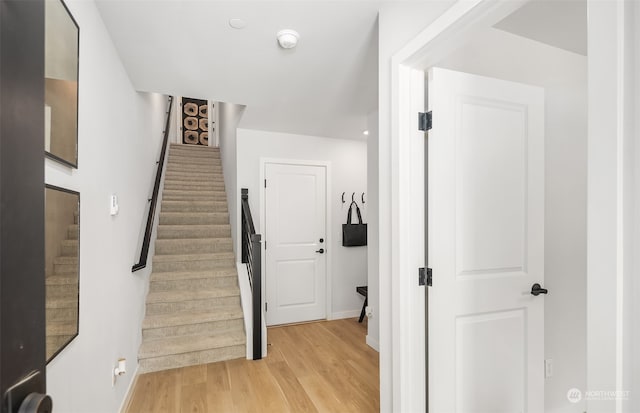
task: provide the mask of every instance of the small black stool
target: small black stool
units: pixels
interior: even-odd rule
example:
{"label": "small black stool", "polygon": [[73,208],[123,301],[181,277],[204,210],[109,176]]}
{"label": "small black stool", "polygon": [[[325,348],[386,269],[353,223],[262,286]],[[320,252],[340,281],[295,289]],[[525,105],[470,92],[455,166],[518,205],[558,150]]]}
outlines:
{"label": "small black stool", "polygon": [[361,312],[359,319],[360,324],[363,320],[366,312],[366,308],[368,303],[368,295],[367,286],[359,286],[357,287],[356,288],[356,292],[365,297],[365,299]]}

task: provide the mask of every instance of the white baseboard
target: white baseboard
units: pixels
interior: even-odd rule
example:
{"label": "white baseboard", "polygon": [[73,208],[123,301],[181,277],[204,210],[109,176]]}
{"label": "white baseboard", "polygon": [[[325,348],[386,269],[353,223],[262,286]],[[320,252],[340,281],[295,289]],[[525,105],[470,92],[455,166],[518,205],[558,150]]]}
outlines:
{"label": "white baseboard", "polygon": [[366,338],[366,344],[378,352],[380,352],[379,346],[379,342],[371,337],[372,336],[367,335]]}
{"label": "white baseboard", "polygon": [[125,396],[118,411],[122,413],[126,412],[132,400],[133,392],[138,379],[139,364],[137,364],[133,375],[133,379],[130,382],[125,394]]}
{"label": "white baseboard", "polygon": [[329,320],[333,320],[349,318],[359,317],[361,310],[351,310],[353,311],[348,311],[332,313],[330,318],[329,319]]}

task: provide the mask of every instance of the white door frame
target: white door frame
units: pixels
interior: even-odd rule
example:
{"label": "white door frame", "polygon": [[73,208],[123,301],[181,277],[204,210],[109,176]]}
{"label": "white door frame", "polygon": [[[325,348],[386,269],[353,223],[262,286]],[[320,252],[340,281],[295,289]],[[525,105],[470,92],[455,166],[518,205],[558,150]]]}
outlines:
{"label": "white door frame", "polygon": [[266,214],[266,195],[264,183],[265,179],[265,169],[267,164],[314,166],[324,167],[326,175],[325,178],[326,185],[325,192],[325,209],[326,213],[325,222],[325,236],[327,252],[327,261],[325,266],[326,278],[325,282],[326,290],[326,319],[331,319],[332,309],[332,254],[331,217],[331,207],[330,203],[331,185],[331,162],[327,161],[287,159],[277,158],[264,158],[260,157],[260,167],[259,180],[261,189],[259,194],[260,224],[259,232],[263,235],[262,252],[262,267],[264,270],[262,273],[262,302],[266,302],[266,253],[265,246],[267,237],[265,232]]}
{"label": "white door frame", "polygon": [[[639,161],[623,151],[631,141],[633,132],[623,114],[631,108],[625,90],[632,90],[625,75],[634,57],[628,45],[629,9],[634,5],[616,1],[588,0],[589,14],[589,44],[588,207],[588,241],[587,382],[591,390],[623,390],[628,387],[629,345],[631,311],[623,300],[623,286],[631,280],[632,270],[624,266],[625,254],[633,258],[632,237],[623,229],[635,227],[632,211],[634,190],[633,184],[634,167]],[[426,69],[435,64],[450,51],[471,37],[477,29],[491,26],[523,5],[527,1],[464,0],[456,3],[391,58],[391,128],[389,137],[391,149],[391,240],[381,240],[381,250],[386,247],[391,253],[391,273],[380,273],[380,291],[391,289],[391,294],[380,294],[381,377],[391,377],[391,386],[388,380],[381,380],[381,400],[390,401],[389,405],[381,406],[382,411],[425,411],[424,324],[420,325],[420,314],[424,308],[423,287],[417,285],[417,268],[424,265],[419,258],[425,247],[417,242],[416,225],[405,218],[425,215],[423,202],[415,198],[416,182],[423,170],[423,159],[415,154],[417,113],[424,110],[424,97],[416,96],[416,91],[424,90],[424,74]],[[622,412],[623,403],[614,401],[589,401],[589,412]],[[636,13],[635,27],[640,30],[640,19]]]}

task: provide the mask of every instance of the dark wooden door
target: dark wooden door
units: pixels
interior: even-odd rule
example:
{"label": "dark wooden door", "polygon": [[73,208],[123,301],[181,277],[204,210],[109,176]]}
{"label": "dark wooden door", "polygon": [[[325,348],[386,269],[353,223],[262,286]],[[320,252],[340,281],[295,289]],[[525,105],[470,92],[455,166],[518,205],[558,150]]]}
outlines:
{"label": "dark wooden door", "polygon": [[31,407],[24,412],[47,412],[45,362],[45,296],[44,273],[44,0],[0,0],[0,395],[2,399],[2,412],[17,412],[26,399],[31,401]]}

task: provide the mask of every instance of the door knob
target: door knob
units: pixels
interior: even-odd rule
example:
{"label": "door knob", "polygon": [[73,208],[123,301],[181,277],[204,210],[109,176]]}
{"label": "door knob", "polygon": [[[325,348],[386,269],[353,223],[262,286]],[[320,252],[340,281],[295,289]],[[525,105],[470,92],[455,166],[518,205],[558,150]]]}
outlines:
{"label": "door knob", "polygon": [[318,249],[320,250],[314,251],[317,253],[323,254],[325,251],[323,248]]}
{"label": "door knob", "polygon": [[547,294],[548,292],[548,290],[541,287],[541,285],[537,283],[534,283],[531,289],[531,294],[535,296],[537,296],[541,294]]}

